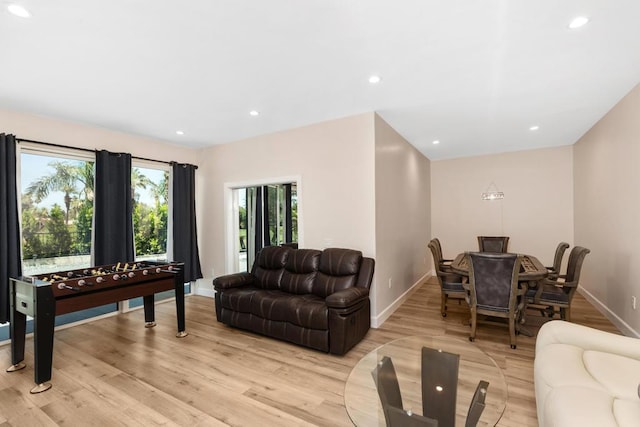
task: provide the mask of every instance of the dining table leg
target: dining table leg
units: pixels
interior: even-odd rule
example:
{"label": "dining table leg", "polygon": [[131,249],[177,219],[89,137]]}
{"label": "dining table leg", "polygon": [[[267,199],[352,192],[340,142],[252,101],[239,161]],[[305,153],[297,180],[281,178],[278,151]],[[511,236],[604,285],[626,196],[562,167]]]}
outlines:
{"label": "dining table leg", "polygon": [[526,293],[528,289],[533,289],[537,288],[538,282],[534,280],[525,282],[521,282],[525,289],[523,295],[524,300],[523,301],[523,307],[520,313],[519,320],[519,327],[518,329],[519,333],[528,337],[533,337],[534,333],[524,326],[526,323],[526,312],[528,304]]}

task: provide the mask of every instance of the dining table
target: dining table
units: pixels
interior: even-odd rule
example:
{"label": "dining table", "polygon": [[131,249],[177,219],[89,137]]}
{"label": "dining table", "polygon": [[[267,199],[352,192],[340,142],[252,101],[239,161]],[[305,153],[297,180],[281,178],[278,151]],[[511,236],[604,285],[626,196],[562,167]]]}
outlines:
{"label": "dining table", "polygon": [[[535,256],[526,254],[520,254],[521,260],[520,271],[518,277],[518,281],[522,287],[526,287],[525,293],[527,289],[536,289],[539,281],[548,276],[549,271]],[[450,264],[451,270],[457,274],[467,277],[469,276],[469,268],[467,252],[464,252],[457,255]],[[525,316],[527,300],[525,295],[524,306],[520,320],[521,325],[526,322]],[[520,331],[523,335],[532,336],[530,332],[524,328],[521,328]]]}
{"label": "dining table", "polygon": [[[521,265],[518,277],[519,282],[524,282],[532,284],[534,288],[538,281],[548,276],[548,270],[535,256],[524,254],[519,254],[521,257]],[[468,257],[466,257],[467,252],[464,252],[457,255],[455,259],[451,263],[451,269],[456,273],[468,277],[469,273]]]}

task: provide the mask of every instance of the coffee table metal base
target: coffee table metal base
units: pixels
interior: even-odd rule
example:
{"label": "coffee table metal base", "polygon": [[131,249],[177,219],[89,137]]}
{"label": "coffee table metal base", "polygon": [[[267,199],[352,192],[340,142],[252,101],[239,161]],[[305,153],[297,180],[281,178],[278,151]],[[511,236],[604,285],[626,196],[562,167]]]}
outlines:
{"label": "coffee table metal base", "polygon": [[385,417],[372,373],[385,356],[393,360],[402,397],[403,410],[422,415],[422,348],[426,347],[460,355],[455,416],[455,426],[464,426],[474,394],[481,380],[490,383],[485,398],[485,406],[477,425],[482,426],[496,425],[505,410],[508,393],[504,375],[493,359],[474,344],[462,339],[443,336],[412,336],[393,341],[382,346],[365,355],[356,365],[350,373],[345,388],[345,406],[353,423],[358,426],[386,426]]}

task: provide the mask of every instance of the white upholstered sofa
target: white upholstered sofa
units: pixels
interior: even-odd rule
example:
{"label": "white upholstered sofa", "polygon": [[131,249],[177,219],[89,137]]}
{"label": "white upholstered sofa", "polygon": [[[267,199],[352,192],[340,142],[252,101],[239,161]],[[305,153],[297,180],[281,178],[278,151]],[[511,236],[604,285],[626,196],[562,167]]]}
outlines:
{"label": "white upholstered sofa", "polygon": [[538,422],[541,427],[602,426],[640,426],[640,339],[618,335],[555,319],[543,325],[538,334],[536,345],[534,368],[534,375]]}

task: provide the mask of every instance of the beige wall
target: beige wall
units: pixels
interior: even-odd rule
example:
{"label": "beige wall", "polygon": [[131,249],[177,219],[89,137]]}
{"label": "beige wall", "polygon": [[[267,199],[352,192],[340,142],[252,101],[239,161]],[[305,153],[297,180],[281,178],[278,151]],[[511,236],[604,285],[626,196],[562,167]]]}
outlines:
{"label": "beige wall", "polygon": [[400,298],[430,270],[431,261],[429,257],[425,263],[426,245],[430,236],[430,162],[382,119],[375,115],[375,194],[376,278],[376,288],[372,299],[378,317],[374,323],[378,324],[385,319],[393,305]]}
{"label": "beige wall", "polygon": [[[462,251],[477,250],[477,235],[505,235],[510,237],[509,251],[530,254],[538,257],[546,265],[551,265],[556,246],[561,240],[573,244],[573,205],[572,146],[561,147],[431,162],[432,236],[441,239],[445,258],[451,258]],[[480,196],[492,182],[505,194],[504,200],[483,201]]]}
{"label": "beige wall", "polygon": [[640,300],[634,312],[631,302],[632,295],[640,298],[640,192],[640,123],[638,119],[640,110],[640,86],[638,86],[605,116],[574,146],[575,218],[575,232],[576,242],[591,249],[583,268],[581,285],[595,303],[600,305],[625,333],[632,333],[640,337]]}
{"label": "beige wall", "polygon": [[225,183],[264,182],[272,178],[298,176],[302,179],[299,188],[301,248],[343,247],[361,250],[367,256],[375,257],[374,140],[374,113],[360,115],[326,122],[222,145],[213,146],[205,150],[201,158],[201,167],[198,172],[199,204],[199,231],[203,237],[200,247],[204,276],[213,277],[227,273],[225,254]]}
{"label": "beige wall", "polygon": [[164,161],[176,161],[194,164],[198,164],[197,150],[171,144],[166,142],[72,122],[0,109],[0,132],[14,134],[19,138],[34,140],[81,148],[94,149],[104,149],[115,152],[127,152],[135,156]]}

